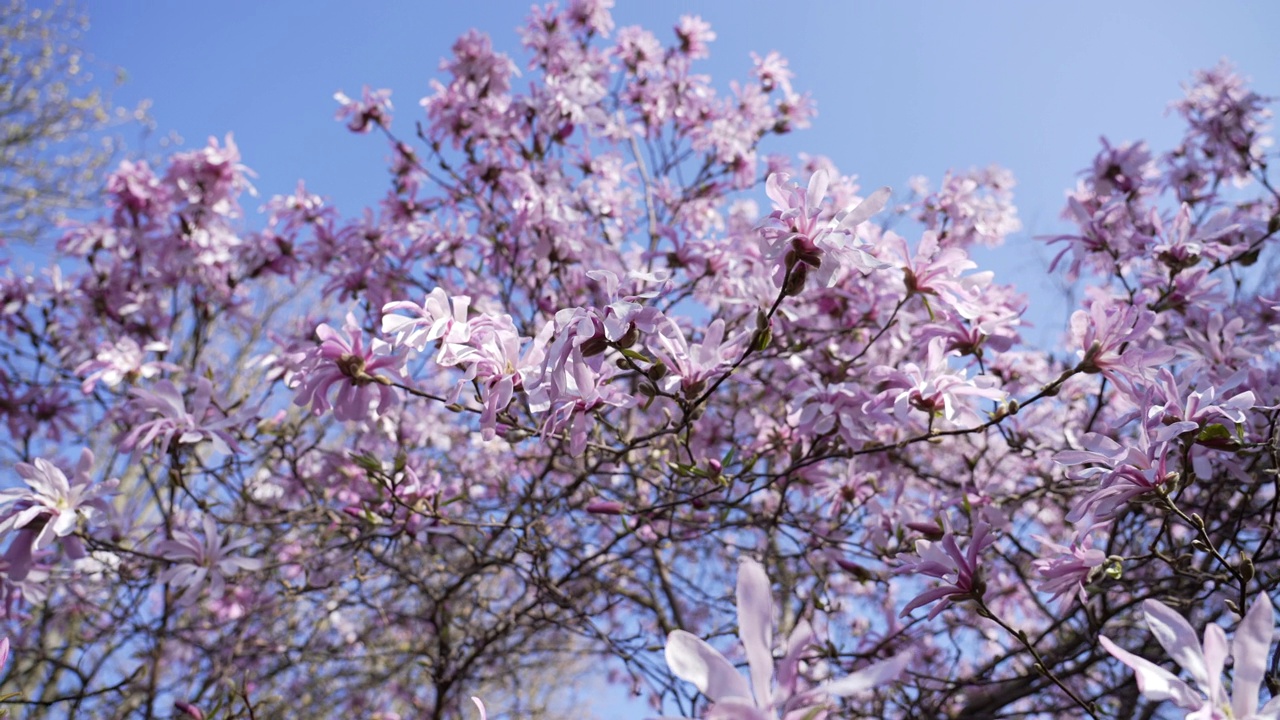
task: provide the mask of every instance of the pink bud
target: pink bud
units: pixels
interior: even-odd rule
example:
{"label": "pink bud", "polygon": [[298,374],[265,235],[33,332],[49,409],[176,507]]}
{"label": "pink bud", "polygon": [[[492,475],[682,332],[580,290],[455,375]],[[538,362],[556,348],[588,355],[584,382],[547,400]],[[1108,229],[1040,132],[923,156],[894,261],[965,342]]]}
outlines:
{"label": "pink bud", "polygon": [[624,512],[624,507],[621,502],[614,501],[594,500],[587,504],[586,509],[589,513],[609,515],[622,515]]}
{"label": "pink bud", "polygon": [[204,713],[197,707],[184,701],[179,700],[174,703],[175,709],[181,712],[185,715],[196,720],[204,720]]}
{"label": "pink bud", "polygon": [[943,529],[935,522],[926,522],[912,521],[904,524],[907,528],[925,535],[927,539],[936,540],[942,538],[944,534]]}

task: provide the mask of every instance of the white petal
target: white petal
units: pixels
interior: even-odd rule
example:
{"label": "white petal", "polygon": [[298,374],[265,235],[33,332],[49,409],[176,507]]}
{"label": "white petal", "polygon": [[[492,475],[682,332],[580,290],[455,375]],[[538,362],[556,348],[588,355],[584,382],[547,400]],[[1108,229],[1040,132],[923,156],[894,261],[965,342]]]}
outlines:
{"label": "white petal", "polygon": [[703,640],[683,630],[674,630],[668,637],[665,652],[666,660],[671,671],[678,677],[695,685],[705,695],[715,702],[734,697],[751,700],[750,690],[745,679],[727,659]]}
{"label": "white petal", "polygon": [[1234,661],[1232,697],[1232,711],[1237,718],[1247,718],[1257,710],[1258,697],[1266,669],[1265,665],[1275,633],[1275,623],[1272,607],[1267,592],[1262,592],[1253,604],[1235,632],[1232,644],[1232,655]]}
{"label": "white petal", "polygon": [[1145,659],[1132,654],[1115,645],[1109,638],[1100,635],[1099,642],[1111,654],[1134,671],[1140,691],[1148,699],[1157,701],[1171,699],[1178,705],[1186,709],[1195,709],[1203,706],[1204,702],[1188,685],[1164,669]]}
{"label": "white petal", "polygon": [[840,220],[839,227],[846,230],[851,230],[883,209],[891,195],[892,191],[889,187],[882,187],[851,210]]}
{"label": "white petal", "polygon": [[1157,600],[1146,600],[1143,605],[1147,623],[1153,634],[1166,651],[1196,682],[1201,688],[1209,688],[1210,681],[1201,644],[1190,624],[1181,615]]}
{"label": "white petal", "polygon": [[823,689],[829,694],[842,697],[854,694],[874,687],[893,682],[901,675],[910,659],[911,651],[905,651],[889,659],[869,666],[837,680],[824,684]]}
{"label": "white petal", "polygon": [[772,595],[769,581],[763,568],[756,560],[742,559],[739,569],[737,584],[737,607],[739,619],[739,634],[747,656],[755,699],[760,706],[768,706],[771,702],[772,677],[773,673],[772,644]]}

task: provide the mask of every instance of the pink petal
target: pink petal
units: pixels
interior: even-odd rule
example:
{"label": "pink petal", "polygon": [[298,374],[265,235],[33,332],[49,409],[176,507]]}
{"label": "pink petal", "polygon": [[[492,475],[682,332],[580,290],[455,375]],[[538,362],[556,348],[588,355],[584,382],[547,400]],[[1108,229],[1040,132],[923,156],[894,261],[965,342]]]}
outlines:
{"label": "pink petal", "polygon": [[746,680],[727,659],[703,640],[683,630],[675,630],[669,634],[665,650],[666,660],[671,671],[678,677],[695,685],[705,695],[715,702],[734,697],[750,700],[751,694]]}
{"label": "pink petal", "polygon": [[837,680],[824,684],[823,689],[829,694],[841,697],[848,696],[878,686],[893,682],[902,674],[911,657],[911,651],[905,651],[889,659],[869,666]]}
{"label": "pink petal", "polygon": [[1266,669],[1265,665],[1275,632],[1275,624],[1272,606],[1267,593],[1263,592],[1253,604],[1235,632],[1232,645],[1232,656],[1234,660],[1232,698],[1232,711],[1237,718],[1246,718],[1256,713],[1259,693]]}
{"label": "pink petal", "polygon": [[1201,644],[1190,624],[1180,615],[1164,604],[1156,600],[1146,600],[1143,605],[1147,623],[1153,634],[1175,662],[1188,672],[1200,687],[1207,688],[1211,685]]}
{"label": "pink petal", "polygon": [[739,635],[747,655],[752,685],[759,706],[768,706],[771,702],[771,693],[773,669],[772,649],[772,598],[770,584],[763,567],[753,559],[743,559],[739,567],[737,586],[737,605],[739,620]]}
{"label": "pink petal", "polygon": [[707,720],[773,720],[773,718],[757,707],[748,700],[737,698],[731,698],[715,703],[706,716]]}
{"label": "pink petal", "polygon": [[841,220],[840,225],[841,229],[851,229],[868,219],[883,209],[892,193],[890,187],[882,187],[855,207]]}
{"label": "pink petal", "polygon": [[1204,700],[1185,683],[1164,669],[1145,659],[1134,655],[1118,647],[1108,637],[1100,636],[1098,641],[1109,653],[1133,670],[1140,690],[1147,699],[1158,701],[1172,699],[1179,706],[1185,709],[1197,709],[1203,706]]}

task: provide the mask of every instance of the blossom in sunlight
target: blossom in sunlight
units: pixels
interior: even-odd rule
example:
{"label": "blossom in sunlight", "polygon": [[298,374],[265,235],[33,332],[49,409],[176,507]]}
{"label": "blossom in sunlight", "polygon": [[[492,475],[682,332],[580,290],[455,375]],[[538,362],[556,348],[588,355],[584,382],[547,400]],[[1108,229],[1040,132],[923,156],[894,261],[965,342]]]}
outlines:
{"label": "blossom in sunlight", "polygon": [[[1259,710],[1259,694],[1266,671],[1266,663],[1275,634],[1275,623],[1271,601],[1265,591],[1253,602],[1229,645],[1224,629],[1215,624],[1206,626],[1202,645],[1188,621],[1158,600],[1146,600],[1143,605],[1146,623],[1162,647],[1192,678],[1200,692],[1156,664],[1122,649],[1104,635],[1098,640],[1108,652],[1133,670],[1140,690],[1147,699],[1155,701],[1171,700],[1179,707],[1189,711],[1187,720],[1277,720],[1280,716],[1280,697],[1274,697]],[[1221,678],[1228,656],[1234,659],[1230,696]]]}
{"label": "blossom in sunlight", "polygon": [[4,558],[7,563],[7,575],[11,580],[20,581],[27,577],[33,562],[33,553],[46,547],[56,538],[64,538],[63,547],[68,557],[78,559],[86,556],[82,543],[73,534],[81,521],[88,522],[98,515],[109,513],[110,509],[105,497],[118,484],[115,480],[94,484],[91,479],[94,455],[86,448],[82,453],[72,478],[68,479],[62,470],[49,461],[38,458],[32,464],[18,463],[14,468],[29,486],[0,491],[0,507],[6,507],[0,517],[0,536],[14,534]]}
{"label": "blossom in sunlight", "polygon": [[341,91],[334,94],[334,100],[341,105],[334,118],[339,121],[345,121],[349,130],[356,133],[366,133],[375,125],[385,128],[390,125],[392,106],[390,99],[391,91],[387,89],[372,90],[366,85],[359,100],[353,100]]}
{"label": "blossom in sunlight", "polygon": [[1034,561],[1033,566],[1043,581],[1035,587],[1040,592],[1052,593],[1051,602],[1057,602],[1063,611],[1075,596],[1083,603],[1087,601],[1085,587],[1096,569],[1104,565],[1108,559],[1106,553],[1091,546],[1087,538],[1080,542],[1072,542],[1069,547],[1058,544],[1040,536],[1033,536],[1042,543],[1041,553],[1045,556]]}
{"label": "blossom in sunlight", "polygon": [[[378,416],[384,413],[398,400],[395,391],[389,386],[390,378],[375,374],[380,370],[398,371],[404,360],[403,354],[393,354],[386,343],[376,339],[366,348],[362,330],[350,312],[342,333],[326,324],[319,325],[315,330],[321,344],[306,354],[300,373],[301,381],[295,404],[301,406],[310,404],[313,412],[319,415],[332,408],[338,420],[366,420],[376,399]],[[339,389],[331,405],[327,394],[335,386]]]}
{"label": "blossom in sunlight", "polygon": [[155,552],[174,564],[161,573],[158,580],[176,589],[186,588],[179,600],[184,605],[195,599],[207,583],[212,597],[219,598],[223,594],[227,577],[235,574],[241,570],[252,571],[260,569],[263,563],[259,559],[234,556],[230,553],[251,544],[248,538],[224,542],[212,517],[206,514],[203,519],[203,540],[186,528],[174,529],[173,538],[159,543]]}
{"label": "blossom in sunlight", "polygon": [[[429,343],[440,340],[442,346],[437,360],[449,365],[446,359],[453,355],[448,348],[454,345],[465,344],[469,338],[467,319],[470,297],[460,295],[450,298],[442,288],[437,287],[428,294],[421,305],[408,301],[396,301],[383,305],[381,327],[384,334],[393,337],[393,344],[397,347],[406,346],[422,352]],[[409,315],[393,314],[395,311],[407,311]]]}
{"label": "blossom in sunlight", "polygon": [[785,653],[775,666],[773,654],[773,608],[770,584],[763,567],[754,560],[744,558],[739,568],[737,591],[739,634],[748,662],[750,682],[740,674],[731,661],[700,638],[681,629],[669,633],[665,651],[668,666],[677,677],[693,684],[714,703],[707,717],[713,720],[775,720],[780,716],[785,720],[795,720],[822,715],[830,696],[844,697],[893,682],[905,668],[910,655],[906,652],[864,668],[842,678],[802,689],[800,664],[812,642],[812,631],[807,622],[798,623],[787,643]]}
{"label": "blossom in sunlight", "polygon": [[759,230],[764,243],[764,258],[773,265],[775,281],[780,283],[788,277],[788,289],[794,284],[794,294],[803,288],[805,279],[811,274],[822,286],[830,287],[839,281],[845,269],[856,269],[864,273],[886,266],[867,252],[867,245],[856,237],[856,227],[884,208],[891,194],[889,188],[881,188],[864,200],[827,219],[823,219],[822,203],[826,195],[829,177],[825,170],[819,170],[812,175],[806,189],[790,181],[787,175],[771,174],[766,181],[766,192],[774,204],[774,210],[765,220]]}
{"label": "blossom in sunlight", "polygon": [[190,411],[181,391],[170,380],[160,380],[151,390],[132,389],[132,408],[154,417],[134,426],[121,443],[122,449],[129,450],[145,446],[158,439],[161,451],[167,451],[174,442],[180,444],[195,444],[205,441],[211,442],[215,451],[224,454],[239,450],[239,445],[229,431],[237,427],[243,419],[240,415],[227,416],[220,411],[212,401],[212,384],[207,378],[199,377],[190,400]]}
{"label": "blossom in sunlight", "polygon": [[980,597],[986,590],[981,577],[979,557],[982,551],[994,543],[995,539],[987,522],[980,521],[975,524],[967,551],[961,551],[953,531],[947,531],[939,542],[922,539],[916,541],[916,550],[919,560],[909,562],[901,568],[901,572],[923,574],[944,580],[946,584],[925,591],[910,601],[900,613],[900,617],[907,617],[913,610],[938,600],[942,601],[931,610],[929,619],[936,617],[953,601]]}
{"label": "blossom in sunlight", "polygon": [[90,394],[98,382],[102,382],[110,388],[116,388],[122,381],[136,379],[149,379],[158,375],[163,371],[175,371],[179,369],[175,364],[161,361],[145,361],[145,352],[165,353],[169,348],[165,342],[151,342],[142,347],[131,337],[125,336],[113,343],[102,343],[94,359],[84,362],[75,369],[76,373],[85,376],[81,388],[83,393]]}

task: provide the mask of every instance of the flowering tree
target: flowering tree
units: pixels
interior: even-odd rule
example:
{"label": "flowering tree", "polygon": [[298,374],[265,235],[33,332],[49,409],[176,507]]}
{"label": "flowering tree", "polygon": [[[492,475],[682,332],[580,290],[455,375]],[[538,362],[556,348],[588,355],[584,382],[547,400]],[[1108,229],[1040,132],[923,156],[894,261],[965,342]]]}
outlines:
{"label": "flowering tree", "polygon": [[391,188],[379,206],[346,218],[307,188],[267,201],[261,223],[241,212],[250,176],[231,137],[173,156],[163,168],[125,161],[107,181],[102,215],[64,235],[56,261],[38,275],[6,277],[0,379],[14,481],[0,496],[5,618],[13,645],[3,689],[15,714],[120,717],[351,717],[406,718],[554,716],[555,668],[587,657],[607,679],[651,701],[655,713],[714,718],[933,717],[1276,717],[1272,603],[1280,562],[1276,542],[1280,321],[1274,263],[1280,199],[1268,173],[1267,103],[1225,66],[1197,74],[1175,108],[1188,127],[1181,145],[1160,155],[1141,143],[1104,144],[1070,195],[1056,263],[1084,296],[1057,350],[1026,346],[1018,333],[1027,300],[969,259],[973,246],[997,246],[1019,226],[1003,169],[948,173],[936,189],[869,190],[822,158],[765,155],[770,137],[804,127],[813,112],[780,56],[768,54],[723,95],[697,69],[715,35],[698,17],[682,18],[667,42],[639,27],[615,28],[604,1],[536,9],[521,31],[528,62],[518,66],[475,31],[457,40],[414,121],[397,125],[389,90],[338,96],[340,121],[389,145]]}

